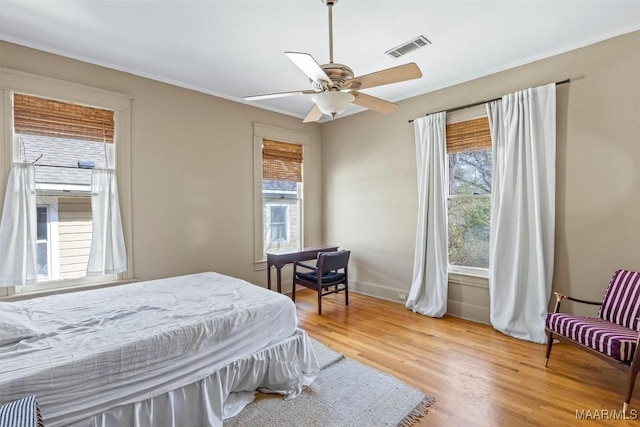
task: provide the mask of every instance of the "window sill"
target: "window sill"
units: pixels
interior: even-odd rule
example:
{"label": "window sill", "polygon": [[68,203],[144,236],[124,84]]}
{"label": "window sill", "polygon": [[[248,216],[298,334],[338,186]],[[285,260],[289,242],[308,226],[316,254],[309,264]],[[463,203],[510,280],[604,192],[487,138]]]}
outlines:
{"label": "window sill", "polygon": [[0,297],[0,301],[7,302],[31,299],[36,298],[53,295],[83,291],[109,287],[123,285],[133,283],[137,281],[136,279],[128,279],[126,280],[121,280],[88,284],[54,288],[37,291],[30,291],[3,297]]}

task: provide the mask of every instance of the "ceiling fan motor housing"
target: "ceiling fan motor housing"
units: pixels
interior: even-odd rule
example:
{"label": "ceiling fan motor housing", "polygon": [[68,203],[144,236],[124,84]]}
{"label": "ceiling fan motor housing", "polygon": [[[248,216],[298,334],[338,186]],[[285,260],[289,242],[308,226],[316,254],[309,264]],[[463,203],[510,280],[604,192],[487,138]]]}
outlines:
{"label": "ceiling fan motor housing", "polygon": [[331,86],[327,88],[329,89],[333,88],[339,90],[345,89],[351,86],[351,82],[354,77],[354,74],[351,68],[343,64],[335,63],[320,65],[323,70],[331,80]]}

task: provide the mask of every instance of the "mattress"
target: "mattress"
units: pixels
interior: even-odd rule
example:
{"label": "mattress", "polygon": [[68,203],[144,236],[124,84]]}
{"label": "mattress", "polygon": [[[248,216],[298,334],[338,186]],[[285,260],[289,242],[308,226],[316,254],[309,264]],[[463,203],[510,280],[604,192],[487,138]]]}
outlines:
{"label": "mattress", "polygon": [[288,297],[259,287],[242,280],[213,272],[209,272],[88,291],[57,295],[11,303],[29,314],[37,332],[36,336],[10,345],[0,346],[0,402],[11,401],[27,395],[36,395],[45,419],[81,420],[116,406],[148,399],[195,382],[208,376],[235,361],[294,335],[298,329],[295,306]]}

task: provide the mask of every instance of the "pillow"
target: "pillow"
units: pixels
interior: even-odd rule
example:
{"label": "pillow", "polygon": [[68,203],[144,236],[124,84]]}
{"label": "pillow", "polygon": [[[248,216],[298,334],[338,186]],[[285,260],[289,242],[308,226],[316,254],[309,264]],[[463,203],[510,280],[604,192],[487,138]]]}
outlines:
{"label": "pillow", "polygon": [[28,312],[9,303],[0,303],[0,346],[2,346],[18,342],[24,339],[35,336],[37,333]]}

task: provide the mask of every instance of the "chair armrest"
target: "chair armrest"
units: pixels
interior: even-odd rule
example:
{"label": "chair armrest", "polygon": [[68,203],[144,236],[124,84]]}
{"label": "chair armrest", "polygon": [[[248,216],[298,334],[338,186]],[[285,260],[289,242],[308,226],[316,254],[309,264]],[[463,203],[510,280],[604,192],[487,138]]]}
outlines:
{"label": "chair armrest", "polygon": [[570,297],[567,296],[566,298],[571,301],[573,301],[585,304],[594,305],[602,305],[602,302],[590,301],[582,300]]}
{"label": "chair armrest", "polygon": [[305,264],[301,262],[295,262],[294,264],[297,266],[303,267],[308,269],[311,270],[316,270],[316,267],[311,266],[307,264]]}
{"label": "chair armrest", "polygon": [[556,305],[555,303],[554,313],[557,313],[559,310],[561,302],[565,299],[576,302],[592,305],[598,305],[598,306],[602,305],[602,302],[587,301],[571,297],[568,296],[559,292],[553,292],[556,296]]}

